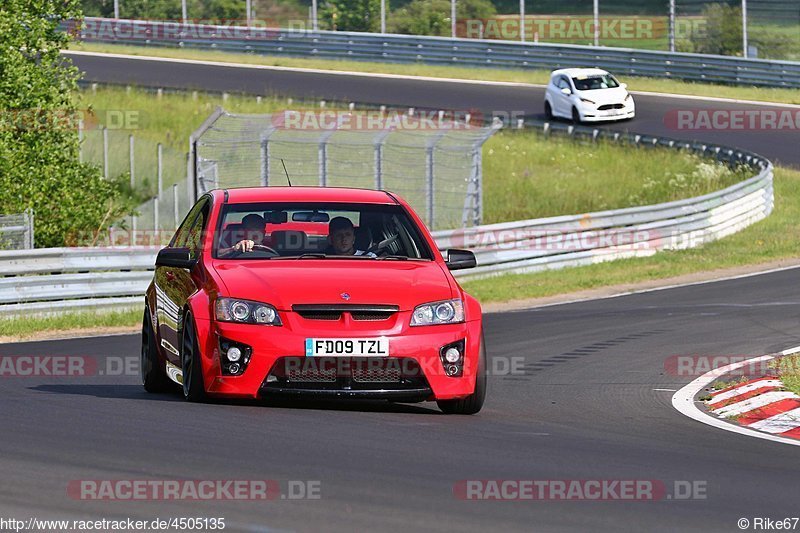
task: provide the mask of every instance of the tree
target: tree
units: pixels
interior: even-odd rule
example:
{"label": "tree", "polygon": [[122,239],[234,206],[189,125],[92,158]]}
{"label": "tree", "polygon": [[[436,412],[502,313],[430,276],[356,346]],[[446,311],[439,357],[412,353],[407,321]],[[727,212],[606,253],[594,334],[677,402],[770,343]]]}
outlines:
{"label": "tree", "polygon": [[80,163],[78,157],[77,106],[73,97],[79,74],[59,53],[70,37],[58,29],[59,22],[80,17],[78,0],[4,0],[0,7],[0,118],[0,204],[2,211],[12,213],[34,208],[36,246],[61,246],[77,235],[90,235],[100,231],[130,208],[117,182],[103,180],[96,166]]}
{"label": "tree", "polygon": [[734,55],[741,55],[743,38],[742,27],[742,15],[741,8],[721,3],[714,3],[705,7],[702,14],[705,20],[706,31],[700,34],[691,36],[692,46],[692,51],[704,54]]}
{"label": "tree", "polygon": [[320,13],[320,19],[323,26],[329,29],[342,31],[371,32],[380,31],[380,0],[328,0],[324,5]]}

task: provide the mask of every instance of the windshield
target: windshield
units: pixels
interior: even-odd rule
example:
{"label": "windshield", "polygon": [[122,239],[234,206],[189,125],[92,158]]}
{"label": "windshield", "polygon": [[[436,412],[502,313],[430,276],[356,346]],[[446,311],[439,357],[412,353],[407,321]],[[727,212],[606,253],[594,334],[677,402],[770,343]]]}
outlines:
{"label": "windshield", "polygon": [[573,82],[577,90],[581,91],[601,89],[606,89],[620,87],[618,82],[612,75],[597,75],[595,76],[585,76],[573,78]]}
{"label": "windshield", "polygon": [[271,203],[229,204],[223,206],[214,241],[214,257],[220,259],[320,259],[335,258],[358,259],[432,260],[433,256],[420,231],[402,207],[396,205],[308,203]]}

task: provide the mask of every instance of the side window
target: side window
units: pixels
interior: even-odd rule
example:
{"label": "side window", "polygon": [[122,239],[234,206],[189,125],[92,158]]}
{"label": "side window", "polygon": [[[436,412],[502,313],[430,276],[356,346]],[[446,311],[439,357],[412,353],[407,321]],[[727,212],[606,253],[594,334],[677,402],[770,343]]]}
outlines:
{"label": "side window", "polygon": [[210,203],[207,198],[198,202],[190,211],[177,231],[172,243],[169,245],[172,247],[186,247],[190,248],[193,259],[198,256],[202,245],[202,232],[206,225],[210,208]]}
{"label": "side window", "polygon": [[558,87],[561,89],[566,88],[571,89],[570,85],[568,81],[565,77],[563,77],[563,76],[559,78],[559,82]]}

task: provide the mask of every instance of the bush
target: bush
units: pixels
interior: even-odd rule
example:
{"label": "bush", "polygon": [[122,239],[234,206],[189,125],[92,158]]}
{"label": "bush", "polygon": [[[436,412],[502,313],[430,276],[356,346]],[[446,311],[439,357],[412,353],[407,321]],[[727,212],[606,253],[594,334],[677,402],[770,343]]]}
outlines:
{"label": "bush", "polygon": [[[406,6],[392,12],[387,23],[387,31],[394,33],[418,35],[451,36],[451,22],[450,17],[451,9],[450,0],[414,0]],[[457,20],[474,19],[486,19],[496,14],[495,7],[489,0],[458,0],[456,7]]]}
{"label": "bush", "polygon": [[320,12],[320,22],[323,27],[329,29],[343,31],[368,32],[375,32],[380,30],[380,0],[328,0],[323,6]]}
{"label": "bush", "polygon": [[743,39],[742,26],[742,13],[740,7],[733,7],[719,2],[705,7],[702,13],[706,21],[706,30],[705,35],[692,36],[694,52],[705,54],[732,55],[741,55]]}
{"label": "bush", "polygon": [[79,162],[76,105],[73,99],[79,73],[77,69],[64,63],[59,51],[66,45],[69,36],[56,30],[60,20],[79,18],[78,0],[4,0],[0,12],[0,41],[4,50],[0,57],[0,199],[3,212],[14,213],[33,207],[35,214],[35,237],[37,246],[61,246],[81,235],[91,235],[101,231],[131,207],[117,181],[103,181],[97,167]]}

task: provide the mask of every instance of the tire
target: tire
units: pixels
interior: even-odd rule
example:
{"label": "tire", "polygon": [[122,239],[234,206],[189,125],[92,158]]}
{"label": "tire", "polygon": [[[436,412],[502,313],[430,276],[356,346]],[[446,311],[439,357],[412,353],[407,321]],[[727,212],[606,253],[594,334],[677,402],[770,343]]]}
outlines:
{"label": "tire", "polygon": [[485,400],[487,385],[486,360],[483,338],[482,335],[479,356],[478,371],[476,375],[476,382],[474,392],[465,398],[456,400],[449,400],[437,401],[438,407],[446,414],[456,414],[469,415],[478,413],[483,406]]}
{"label": "tire", "polygon": [[546,119],[549,121],[553,121],[554,117],[550,103],[547,101],[545,101],[544,110]]}
{"label": "tire", "polygon": [[191,402],[202,402],[206,401],[206,392],[204,387],[202,370],[201,357],[199,352],[193,320],[191,314],[187,312],[184,318],[184,325],[182,329],[181,340],[181,356],[183,388],[184,398]]}
{"label": "tire", "polygon": [[143,315],[142,336],[141,356],[140,365],[141,381],[145,390],[150,393],[157,393],[166,392],[172,389],[172,383],[167,376],[163,367],[160,362],[158,357],[156,340],[152,325],[150,310],[146,307]]}
{"label": "tire", "polygon": [[577,125],[581,124],[581,119],[580,114],[576,107],[572,107],[572,122]]}

